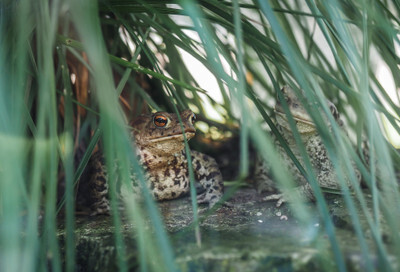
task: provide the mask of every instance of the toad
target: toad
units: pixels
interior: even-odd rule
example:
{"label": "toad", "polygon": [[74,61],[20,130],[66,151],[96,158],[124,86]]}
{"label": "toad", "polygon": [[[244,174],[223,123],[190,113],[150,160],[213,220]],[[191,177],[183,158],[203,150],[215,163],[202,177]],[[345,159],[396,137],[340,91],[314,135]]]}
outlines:
{"label": "toad", "polygon": [[[335,173],[334,167],[328,156],[328,153],[318,132],[313,121],[300,101],[292,89],[286,86],[281,91],[295,122],[302,141],[315,171],[317,181],[320,187],[337,190],[341,189]],[[274,193],[264,198],[264,200],[278,200],[277,204],[278,208],[285,200],[283,194],[277,193],[277,189],[274,182],[271,177],[268,165],[260,158],[257,159],[255,173],[256,187],[259,193]],[[312,188],[305,178],[281,145],[278,140],[275,140],[278,153],[281,157],[283,162],[292,175],[297,185],[296,191],[310,201],[315,199]],[[300,151],[297,145],[289,123],[282,105],[278,100],[274,109],[276,116],[276,126],[279,131],[298,160],[304,168],[304,165]],[[343,129],[343,122],[337,109],[333,103],[327,101],[331,114],[341,129]],[[354,168],[358,181],[361,180],[360,172]]]}
{"label": "toad", "polygon": [[[181,124],[176,113],[158,112],[148,115],[141,115],[132,123],[133,131],[133,136],[139,161],[143,167],[148,187],[154,198],[158,201],[174,199],[186,194],[189,192],[190,188],[188,164],[185,149],[184,137],[182,131],[184,131],[187,140],[191,139],[195,134],[195,114],[190,110],[185,110],[180,114]],[[198,203],[208,203],[210,207],[214,206],[220,199],[223,193],[223,179],[217,164],[215,160],[208,155],[192,150],[190,152],[194,174],[196,179],[200,184],[203,191],[197,198]],[[88,165],[91,170],[92,174],[89,180],[88,188],[92,215],[101,214],[109,214],[110,210],[108,195],[108,187],[112,183],[107,180],[107,171],[102,153],[98,152],[93,155]],[[133,192],[140,193],[140,188],[132,175]]]}

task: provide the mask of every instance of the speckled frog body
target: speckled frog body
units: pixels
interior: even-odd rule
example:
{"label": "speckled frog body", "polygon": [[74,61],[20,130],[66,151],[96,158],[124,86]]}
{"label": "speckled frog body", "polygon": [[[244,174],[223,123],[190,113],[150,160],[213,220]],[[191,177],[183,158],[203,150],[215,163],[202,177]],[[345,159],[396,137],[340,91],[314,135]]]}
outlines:
{"label": "speckled frog body", "polygon": [[[292,89],[286,86],[281,91],[295,122],[302,141],[315,171],[316,177],[320,187],[338,190],[340,189],[340,185],[337,179],[333,165],[328,156],[327,151],[317,130],[312,120]],[[278,200],[277,205],[279,207],[285,200],[284,196],[278,193],[274,182],[271,178],[270,170],[267,164],[260,158],[256,162],[255,177],[257,190],[261,193],[269,192],[270,193],[276,193],[263,198],[266,200]],[[282,105],[278,100],[274,109],[276,116],[276,127],[284,138],[295,156],[304,167],[301,155]],[[313,191],[307,181],[298,169],[292,160],[276,139],[276,144],[278,152],[281,157],[283,162],[292,174],[298,186],[296,189],[299,194],[310,200],[314,200]],[[343,129],[343,122],[334,104],[329,101],[327,101],[331,114],[339,126]],[[354,169],[358,179],[360,182],[361,176],[358,170]]]}
{"label": "speckled frog body", "polygon": [[[159,201],[173,199],[177,198],[188,193],[190,189],[189,174],[188,165],[185,152],[184,136],[182,132],[182,128],[188,141],[195,135],[195,114],[190,110],[185,110],[180,114],[181,124],[177,115],[172,113],[162,112],[158,112],[148,115],[141,115],[132,124],[136,150],[139,160],[144,169],[148,186],[155,199]],[[203,191],[198,197],[198,203],[208,203],[211,208],[221,197],[223,193],[223,179],[217,164],[214,159],[209,156],[196,151],[190,151],[195,178],[200,184]],[[90,205],[92,210],[92,214],[107,214],[110,210],[107,194],[108,194],[107,171],[104,162],[104,157],[100,154],[95,154],[89,163],[89,167],[93,169],[93,174],[90,179],[89,193],[92,200]],[[141,191],[132,175],[132,184],[136,192]]]}

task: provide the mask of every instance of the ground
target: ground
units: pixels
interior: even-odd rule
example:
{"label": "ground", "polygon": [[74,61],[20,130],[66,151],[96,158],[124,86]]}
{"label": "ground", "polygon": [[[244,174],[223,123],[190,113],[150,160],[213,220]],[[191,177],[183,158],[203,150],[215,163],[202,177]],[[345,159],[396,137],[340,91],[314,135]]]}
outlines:
{"label": "ground", "polygon": [[[201,239],[201,248],[196,242],[193,229],[189,227],[193,220],[190,197],[186,197],[175,200],[157,203],[173,246],[177,264],[182,271],[268,271],[273,268],[289,271],[328,271],[337,269],[328,238],[324,231],[324,227],[313,203],[306,204],[313,215],[307,223],[298,221],[289,209],[289,205],[285,204],[279,208],[275,207],[275,202],[265,202],[253,189],[244,188],[237,191],[230,201],[231,205],[223,207],[203,220],[200,225]],[[77,217],[77,255],[78,271],[113,271],[117,269],[116,262],[112,218],[108,216],[98,216],[94,217]],[[362,271],[365,266],[356,236],[342,199],[338,196],[328,199],[330,213],[336,228],[336,235],[341,246],[344,250],[343,255],[350,271]],[[131,234],[135,226],[127,223],[123,223],[123,232],[129,252],[128,261],[131,271],[137,271],[138,255],[136,249],[136,244]],[[368,242],[373,249],[371,234],[365,233]],[[390,236],[386,233],[383,238],[390,244]],[[60,232],[60,240],[63,241],[64,234],[61,225]],[[365,220],[361,218],[361,224],[366,224]]]}

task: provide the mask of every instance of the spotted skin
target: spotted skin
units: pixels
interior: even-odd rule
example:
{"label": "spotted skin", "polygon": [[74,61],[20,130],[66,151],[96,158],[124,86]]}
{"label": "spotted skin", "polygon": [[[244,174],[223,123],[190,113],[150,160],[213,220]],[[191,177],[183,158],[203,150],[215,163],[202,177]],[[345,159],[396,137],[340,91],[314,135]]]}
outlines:
{"label": "spotted skin", "polygon": [[[312,120],[293,91],[288,87],[284,87],[281,91],[286,101],[295,121],[303,143],[304,144],[311,163],[316,174],[317,181],[321,187],[332,189],[340,189],[333,165],[329,157],[326,149],[319,134],[318,133]],[[284,196],[278,192],[276,185],[272,178],[269,166],[259,157],[256,163],[255,173],[256,187],[259,193],[266,193],[270,194],[263,199],[268,200],[277,200],[277,206],[280,206],[285,200]],[[315,197],[309,184],[280,144],[278,140],[274,140],[278,152],[284,164],[288,168],[297,184],[296,193],[302,196],[309,200],[314,200]],[[278,102],[275,107],[276,117],[276,126],[280,133],[285,139],[288,145],[302,166],[304,166],[303,160],[290,127],[283,110],[282,105]],[[338,125],[343,129],[343,122],[340,118],[340,115],[336,108],[331,102],[327,101],[331,113]],[[355,167],[354,169],[359,182],[362,179],[360,173]]]}
{"label": "spotted skin", "polygon": [[199,203],[210,203],[211,206],[215,205],[215,203],[219,201],[222,196],[223,190],[222,176],[215,160],[209,156],[196,151],[191,151],[192,162],[194,170],[195,177],[199,182],[201,186],[206,190],[197,197]]}
{"label": "spotted skin", "polygon": [[[189,173],[187,160],[184,148],[184,140],[181,127],[178,116],[175,114],[163,112],[158,112],[151,115],[141,115],[132,125],[138,159],[143,167],[148,187],[154,198],[159,201],[174,199],[187,194],[190,190]],[[196,151],[191,151],[192,164],[196,180],[200,183],[203,193],[198,196],[198,203],[206,203],[211,207],[215,205],[221,198],[224,190],[222,176],[217,164],[214,159],[206,155]],[[92,173],[87,187],[92,215],[103,214],[109,214],[110,208],[108,197],[108,191],[110,184],[107,177],[107,170],[105,166],[104,159],[100,152],[95,154],[89,163],[89,168]],[[195,129],[193,125],[195,120],[195,115],[189,110],[185,110],[180,115],[187,141],[195,135]],[[133,192],[136,196],[140,196],[141,187],[137,184],[134,174],[131,175]]]}

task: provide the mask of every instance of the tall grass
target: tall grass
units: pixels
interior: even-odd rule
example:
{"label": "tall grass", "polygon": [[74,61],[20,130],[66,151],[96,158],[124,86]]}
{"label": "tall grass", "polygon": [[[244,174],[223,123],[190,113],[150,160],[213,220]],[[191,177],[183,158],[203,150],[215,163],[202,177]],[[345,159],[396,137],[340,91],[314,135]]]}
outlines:
{"label": "tall grass", "polygon": [[[382,239],[381,223],[386,222],[392,235],[391,255],[400,256],[400,200],[395,172],[399,170],[399,156],[384,133],[382,122],[384,117],[400,134],[398,98],[389,95],[376,76],[376,62],[386,66],[397,90],[400,84],[397,51],[400,7],[396,1],[311,1],[249,1],[185,0],[176,3],[161,1],[41,1],[37,3],[23,0],[0,2],[0,271],[61,270],[74,271],[76,262],[75,239],[74,187],[95,145],[100,137],[109,166],[116,159],[123,162],[117,173],[111,171],[110,178],[121,177],[124,184],[129,184],[129,172],[132,164],[140,182],[145,183],[142,171],[132,151],[128,149],[130,137],[118,98],[123,89],[133,99],[131,114],[136,114],[144,108],[177,111],[190,107],[203,116],[208,116],[202,99],[208,100],[223,117],[225,123],[240,123],[240,174],[237,180],[243,180],[249,173],[249,140],[270,165],[277,183],[290,194],[294,182],[277,158],[273,137],[282,140],[273,123],[272,106],[282,85],[291,85],[304,101],[312,102],[328,113],[325,98],[334,102],[344,118],[351,138],[345,135],[331,117],[328,126],[316,107],[305,106],[322,137],[343,188],[342,193],[368,270],[372,270],[375,262],[371,256],[376,250],[378,258],[377,265],[381,272],[395,270],[388,260],[388,248]],[[141,271],[177,270],[172,248],[155,205],[145,189],[145,209],[132,200],[126,203],[128,218],[137,224],[137,238]],[[314,189],[317,207],[323,219],[324,230],[330,242],[334,259],[340,271],[346,271],[343,249],[338,241],[328,208],[293,120],[290,120],[304,164],[298,166]],[[215,75],[222,98],[219,103],[195,81],[190,67],[186,67],[179,50],[186,51]],[[84,104],[71,85],[68,59],[72,54],[89,70],[91,98]],[[63,200],[65,210],[66,256],[62,260],[57,237],[57,183],[60,172],[65,172],[65,193]],[[115,241],[120,270],[128,271],[124,241],[120,232],[115,232]],[[87,150],[78,166],[74,170],[75,136],[87,143]],[[292,209],[301,221],[306,223],[311,216],[300,200],[295,200]],[[145,74],[151,78],[152,90],[145,90],[132,79],[132,74]],[[357,154],[364,140],[368,143],[370,158],[368,166]],[[356,180],[353,163],[359,168],[368,188],[362,191]],[[88,112],[77,131],[77,105],[84,107]],[[148,230],[144,225],[144,214],[149,214],[154,230]],[[114,211],[113,222],[117,229],[121,227],[121,217]],[[371,232],[375,249],[368,246],[365,232]],[[111,193],[112,208],[117,211],[117,198]],[[91,138],[83,133],[89,126],[95,132]],[[368,205],[365,191],[372,196],[372,211]],[[261,129],[265,122],[274,136]],[[360,223],[360,216],[367,219],[367,227]],[[354,192],[347,187],[347,180],[352,184]],[[153,259],[161,260],[162,264],[154,264]],[[290,155],[291,150],[282,142]],[[362,214],[358,214],[357,207],[361,208]]]}

